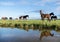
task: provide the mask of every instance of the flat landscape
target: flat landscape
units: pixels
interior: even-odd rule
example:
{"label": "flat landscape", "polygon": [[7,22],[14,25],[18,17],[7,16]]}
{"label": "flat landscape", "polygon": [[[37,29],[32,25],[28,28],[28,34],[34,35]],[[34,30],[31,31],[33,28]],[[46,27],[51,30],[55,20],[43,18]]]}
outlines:
{"label": "flat landscape", "polygon": [[59,30],[60,28],[60,20],[55,20],[57,21],[51,20],[52,21],[43,20],[45,21],[39,20],[0,20],[0,26],[3,27],[15,27],[20,28],[27,27],[27,28],[31,27],[32,28],[33,27],[37,29],[45,28],[46,29],[50,29]]}

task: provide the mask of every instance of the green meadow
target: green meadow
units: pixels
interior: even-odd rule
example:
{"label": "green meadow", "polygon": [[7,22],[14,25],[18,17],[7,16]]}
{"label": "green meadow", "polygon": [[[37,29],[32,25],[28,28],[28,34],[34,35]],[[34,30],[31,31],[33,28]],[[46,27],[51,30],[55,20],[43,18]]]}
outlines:
{"label": "green meadow", "polygon": [[29,28],[42,29],[50,29],[59,30],[60,28],[60,20],[55,20],[57,21],[51,20],[52,21],[43,20],[45,21],[39,20],[0,20],[0,27],[14,27],[21,28],[25,28],[25,27]]}

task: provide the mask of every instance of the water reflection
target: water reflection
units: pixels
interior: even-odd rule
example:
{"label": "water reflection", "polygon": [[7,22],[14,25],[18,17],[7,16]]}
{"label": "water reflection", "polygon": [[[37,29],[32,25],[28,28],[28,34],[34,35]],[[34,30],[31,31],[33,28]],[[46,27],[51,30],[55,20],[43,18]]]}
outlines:
{"label": "water reflection", "polygon": [[25,24],[27,23],[20,24],[14,23],[16,24],[10,23],[2,23],[4,24],[0,23],[0,27],[9,27],[13,28],[11,27],[16,28],[27,28],[26,30],[28,31],[28,28],[30,29],[32,28],[34,30],[38,29],[41,30],[46,29],[59,31],[60,29],[60,27],[56,25],[52,25],[44,24]]}
{"label": "water reflection", "polygon": [[[39,37],[41,32],[42,31],[30,29],[25,28],[27,29],[22,28],[24,29],[20,28],[22,29],[18,28],[20,29],[14,28],[0,28],[0,42],[40,42],[40,40],[39,41]],[[60,40],[59,36],[60,38],[60,32],[57,32],[53,30],[52,29],[51,33],[54,33],[54,38],[53,36],[52,39],[51,38],[51,37],[48,37],[50,41],[51,40],[54,39],[55,38],[57,37],[59,39],[56,39],[60,41],[59,38]],[[47,38],[44,39],[44,38],[43,37],[43,41],[41,41],[42,42],[44,42],[45,39],[46,42]]]}
{"label": "water reflection", "polygon": [[34,30],[34,31],[30,29],[28,32],[26,30],[14,28],[13,29],[11,28],[0,28],[1,38],[0,36],[0,41],[3,42],[8,42],[15,41],[13,42],[17,41],[15,42],[20,41],[21,41],[21,38],[23,42],[26,38],[27,41],[27,39],[31,39],[35,36],[39,37],[36,35],[40,35],[39,31],[37,30],[38,31]]}

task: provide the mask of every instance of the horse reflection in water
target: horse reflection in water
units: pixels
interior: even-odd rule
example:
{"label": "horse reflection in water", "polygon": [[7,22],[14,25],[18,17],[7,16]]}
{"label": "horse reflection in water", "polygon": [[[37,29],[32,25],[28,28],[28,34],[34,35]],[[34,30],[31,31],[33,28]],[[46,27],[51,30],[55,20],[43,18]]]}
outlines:
{"label": "horse reflection in water", "polygon": [[41,41],[44,36],[46,37],[51,36],[52,36],[53,38],[54,34],[52,34],[48,31],[43,31],[42,33],[41,31],[40,39]]}

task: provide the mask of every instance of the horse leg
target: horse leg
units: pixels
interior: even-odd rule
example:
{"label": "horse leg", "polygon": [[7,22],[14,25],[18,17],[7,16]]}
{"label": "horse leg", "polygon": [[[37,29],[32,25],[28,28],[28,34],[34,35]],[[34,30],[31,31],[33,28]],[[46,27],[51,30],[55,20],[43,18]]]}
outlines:
{"label": "horse leg", "polygon": [[57,19],[58,18],[53,19],[56,21]]}
{"label": "horse leg", "polygon": [[42,32],[40,36],[40,40],[42,40],[43,35],[44,37],[44,32]]}
{"label": "horse leg", "polygon": [[41,34],[40,39],[41,41],[43,36]]}
{"label": "horse leg", "polygon": [[21,20],[21,17],[20,18]]}
{"label": "horse leg", "polygon": [[44,18],[40,18],[43,20],[44,20]]}
{"label": "horse leg", "polygon": [[51,19],[52,21],[52,16]]}
{"label": "horse leg", "polygon": [[27,18],[23,18],[26,20],[27,20]]}
{"label": "horse leg", "polygon": [[23,20],[25,19],[24,17]]}
{"label": "horse leg", "polygon": [[25,19],[27,20],[27,16]]}
{"label": "horse leg", "polygon": [[56,21],[56,18],[54,18],[54,21]]}
{"label": "horse leg", "polygon": [[50,21],[51,21],[49,17],[48,19]]}

